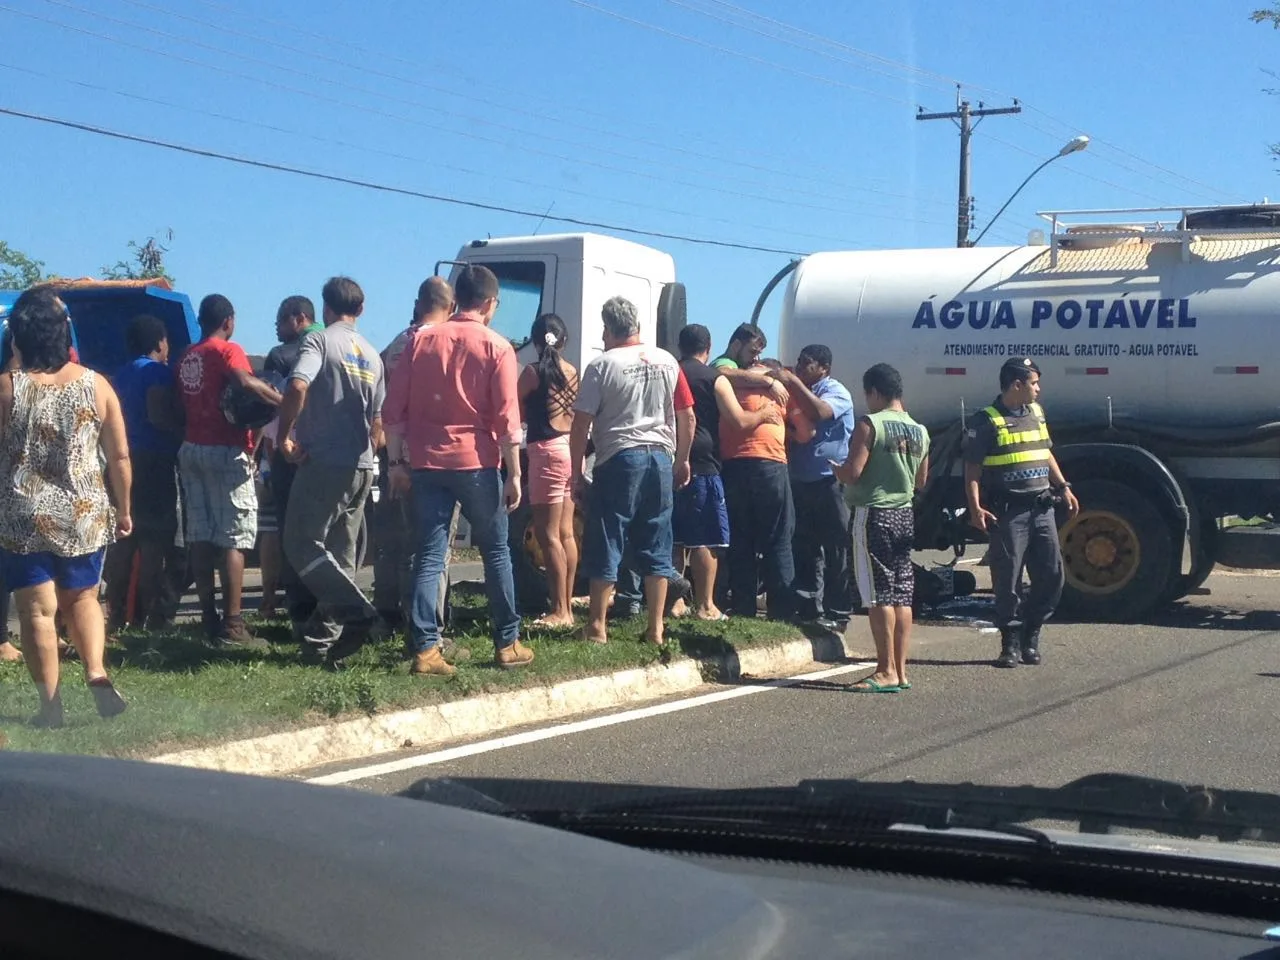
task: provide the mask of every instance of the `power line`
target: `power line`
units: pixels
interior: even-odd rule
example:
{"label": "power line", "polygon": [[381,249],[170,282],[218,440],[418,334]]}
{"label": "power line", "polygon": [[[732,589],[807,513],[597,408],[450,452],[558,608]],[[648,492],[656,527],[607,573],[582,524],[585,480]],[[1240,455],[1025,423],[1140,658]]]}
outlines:
{"label": "power line", "polygon": [[[864,51],[834,39],[752,11],[726,0],[705,0],[722,8],[729,9],[756,20],[766,22],[783,29],[901,70],[977,90],[984,90],[999,97],[1011,99],[1010,95],[994,89],[967,83],[890,58]],[[1091,147],[1103,147],[1121,154],[1159,173],[1196,186],[1220,197],[1234,199],[1231,194],[1204,182],[1184,175],[1148,160],[1130,151],[1099,137],[1091,137]],[[1156,183],[1169,185],[1164,178],[1120,162],[1101,153],[1094,153],[1099,159]],[[1029,111],[1033,111],[1073,132],[1077,132],[1077,126],[1060,119],[1039,108],[1023,102],[1023,106]],[[694,7],[685,0],[667,0],[672,3],[716,19],[724,19]],[[776,41],[795,45],[793,41],[779,36],[771,36]],[[767,33],[752,31],[768,37]]]}
{"label": "power line", "polygon": [[[809,53],[813,53],[839,63],[849,64],[871,72],[897,80],[902,80],[901,70],[894,72],[865,65],[847,57],[838,56],[786,37],[742,22],[732,17],[700,8],[684,0],[666,0],[671,4],[697,14],[788,45]],[[800,35],[821,40],[820,36],[795,28],[791,28],[779,21],[753,13],[732,4],[720,3],[720,5],[746,14],[755,19],[782,26]],[[882,61],[897,66],[894,62],[848,46],[848,49],[865,58]],[[938,79],[947,87],[953,87],[955,82],[934,74],[928,74],[930,84],[939,86]]]}
{"label": "power line", "polygon": [[436,194],[246,157],[239,156],[123,132],[70,120],[0,106],[0,115],[30,120],[137,144],[146,145],[194,156],[220,160],[245,166],[279,172],[386,193],[494,212],[545,220],[588,228],[715,247],[799,257],[807,254],[791,250],[710,238],[695,237],[673,233],[635,228],[604,222],[565,216]]}
{"label": "power line", "polygon": [[[1164,203],[1166,199],[1144,193],[1132,187],[1123,185],[1088,173],[1073,166],[1067,166],[1062,169],[1074,176],[1095,182],[1158,204]],[[998,137],[988,135],[986,139],[1002,146],[1038,160],[1043,158],[1042,154]]]}
{"label": "power line", "polygon": [[772,226],[743,222],[591,193],[562,186],[554,186],[511,176],[497,176],[433,159],[390,151],[329,137],[322,136],[219,112],[192,107],[155,97],[137,94],[64,77],[58,77],[28,68],[0,61],[0,67],[50,81],[59,82],[148,104],[160,106],[325,144],[430,166],[471,176],[504,181],[523,186],[685,218],[734,227],[741,227],[848,245],[848,240],[782,229]]}
{"label": "power line", "polygon": [[[0,4],[2,10],[85,35],[167,58],[319,101],[365,112],[396,121],[503,147],[514,146],[508,141],[465,130],[453,129],[303,88],[297,87],[161,50],[157,50],[107,34],[68,24]],[[714,192],[730,197],[791,207],[801,207],[825,213],[844,212],[854,216],[895,221],[906,219],[901,215],[835,208],[828,202],[818,204],[792,200],[777,196],[778,191],[788,191],[787,185],[753,183],[771,192],[765,194],[745,192],[673,178],[669,174],[636,170],[576,155],[562,154],[523,144],[519,147],[524,152],[564,162],[622,174],[668,185],[683,186],[693,190]],[[284,66],[203,42],[115,18],[60,0],[44,0],[48,3],[85,13],[131,29],[153,34],[166,40],[182,42],[312,81],[326,83],[422,109],[435,110],[430,104],[396,97]],[[470,122],[494,126],[526,136],[540,137],[582,149],[594,149],[646,163],[659,162],[538,133],[448,111],[438,111]]]}
{"label": "power line", "polygon": [[[1145,159],[1115,144],[1101,138],[1091,138],[1091,150],[1095,145],[1112,150],[1179,181],[1192,185],[1207,193],[1201,195],[1213,195],[1235,201],[1236,197],[1229,193],[1202,181],[1189,177]],[[1025,105],[1028,111],[1035,113],[1067,129],[1072,129],[1071,125],[1049,114],[1045,111],[1033,105]],[[1104,161],[1154,180],[1149,174],[1102,154],[1094,154]],[[1027,125],[1049,137],[1055,135],[1029,122]]]}
{"label": "power line", "polygon": [[808,79],[901,104],[914,105],[906,99],[868,88],[861,87],[828,77],[811,73],[731,48],[725,47],[665,28],[655,24],[628,16],[584,0],[568,0],[573,4],[629,24],[692,44]]}
{"label": "power line", "polygon": [[[724,0],[706,0],[719,7],[730,10],[759,22],[763,22],[820,43],[884,65],[917,75],[922,78],[934,81],[939,85],[951,88],[961,85],[971,90],[987,92],[1010,100],[1007,95],[993,89],[965,83],[958,79],[911,64],[855,47],[847,43],[785,22]],[[668,0],[686,6],[683,0]]]}
{"label": "power line", "polygon": [[[831,181],[810,177],[795,171],[784,171],[749,161],[700,152],[669,141],[658,141],[560,118],[548,114],[453,90],[438,84],[381,70],[347,59],[329,56],[320,51],[291,45],[277,39],[235,29],[220,23],[181,13],[141,0],[121,0],[127,4],[230,35],[259,43],[360,72],[542,121],[561,124],[591,133],[716,163],[739,167],[793,180],[804,180],[826,187],[833,186]],[[538,136],[582,148],[581,143],[550,138],[541,133],[503,126],[482,118],[463,116],[468,121],[497,126],[527,136]],[[802,195],[830,199],[830,190],[820,194],[783,185],[782,189]],[[915,199],[875,188],[854,186],[866,192],[903,199]],[[649,162],[648,158],[612,151],[592,145],[594,149],[628,159]],[[733,182],[762,187],[760,181],[739,179]],[[81,10],[61,0],[45,0],[58,5]],[[705,173],[703,168],[676,167],[694,173]],[[429,106],[418,101],[410,101],[413,106]],[[447,115],[451,112],[429,107]],[[669,161],[663,160],[663,164],[670,168]]]}
{"label": "power line", "polygon": [[[592,117],[613,124],[618,120],[615,116],[578,105],[566,105],[560,97],[552,98],[524,89],[516,91],[494,85],[483,78],[462,75],[462,67],[437,60],[409,59],[386,50],[378,49],[355,42],[348,38],[339,39],[309,30],[285,21],[264,17],[220,0],[195,0],[210,9],[232,13],[239,20],[249,20],[274,28],[292,31],[295,35],[341,47],[345,50],[368,54],[375,58],[405,65],[416,71],[423,71],[424,67],[433,64],[466,80],[469,85],[488,88],[503,94],[541,100],[580,115]],[[737,150],[739,146],[712,139],[697,133],[680,132],[681,139],[688,142],[696,142]],[[628,124],[645,126],[669,133],[669,124],[665,120],[660,123],[640,117],[627,117]],[[793,158],[769,153],[758,147],[753,147],[753,154],[789,162]],[[809,164],[814,170],[825,170],[833,176],[843,178],[844,172]],[[793,177],[821,184],[829,182],[791,173]],[[503,105],[503,110],[512,110],[511,106]],[[554,122],[566,122],[557,117]]]}

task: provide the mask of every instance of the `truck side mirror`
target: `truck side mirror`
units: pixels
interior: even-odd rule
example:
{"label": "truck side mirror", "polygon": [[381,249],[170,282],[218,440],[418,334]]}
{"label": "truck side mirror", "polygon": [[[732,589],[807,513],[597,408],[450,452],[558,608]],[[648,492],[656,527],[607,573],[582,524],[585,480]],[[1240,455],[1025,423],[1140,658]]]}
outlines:
{"label": "truck side mirror", "polygon": [[657,309],[656,342],[658,347],[677,353],[677,344],[679,333],[687,324],[686,290],[684,284],[672,281],[664,286],[659,297]]}

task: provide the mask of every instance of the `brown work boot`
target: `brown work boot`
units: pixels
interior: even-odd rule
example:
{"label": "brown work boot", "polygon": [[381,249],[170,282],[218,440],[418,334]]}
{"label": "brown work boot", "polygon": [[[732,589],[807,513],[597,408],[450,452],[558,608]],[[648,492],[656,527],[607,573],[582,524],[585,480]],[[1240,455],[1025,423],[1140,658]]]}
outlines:
{"label": "brown work boot", "polygon": [[495,658],[496,662],[501,668],[508,669],[515,668],[527,665],[533,661],[534,657],[533,651],[526,647],[517,640],[510,645],[497,651]]}
{"label": "brown work boot", "polygon": [[417,675],[453,676],[457,669],[445,661],[437,645],[414,654],[413,661],[410,668],[410,674]]}
{"label": "brown work boot", "polygon": [[265,650],[269,649],[269,643],[264,639],[255,635],[246,624],[242,616],[225,617],[222,623],[217,643],[223,648]]}

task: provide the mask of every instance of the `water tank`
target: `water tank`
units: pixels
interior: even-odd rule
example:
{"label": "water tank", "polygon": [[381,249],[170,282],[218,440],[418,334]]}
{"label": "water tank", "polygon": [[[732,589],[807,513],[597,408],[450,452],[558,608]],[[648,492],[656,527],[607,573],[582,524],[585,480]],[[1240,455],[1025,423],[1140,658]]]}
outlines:
{"label": "water tank", "polygon": [[1109,397],[1116,417],[1135,418],[1155,425],[1220,426],[1280,419],[1280,395],[1272,385],[1280,370],[1280,239],[1192,242],[1185,263],[1180,242],[1144,242],[1059,251],[1056,265],[1045,247],[987,247],[818,253],[803,260],[789,280],[779,326],[780,353],[790,361],[806,343],[825,343],[833,350],[834,374],[859,398],[861,373],[874,362],[889,362],[903,373],[909,409],[934,429],[991,402],[998,392],[998,370],[1007,357],[1032,355],[1042,370],[1044,404],[1057,423],[1105,424]]}

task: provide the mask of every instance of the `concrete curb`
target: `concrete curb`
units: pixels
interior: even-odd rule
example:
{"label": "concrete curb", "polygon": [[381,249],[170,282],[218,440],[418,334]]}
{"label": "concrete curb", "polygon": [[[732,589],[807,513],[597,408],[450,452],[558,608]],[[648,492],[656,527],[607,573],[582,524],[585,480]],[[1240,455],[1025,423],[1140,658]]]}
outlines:
{"label": "concrete curb", "polygon": [[770,678],[794,674],[817,662],[835,663],[847,657],[844,638],[834,636],[804,639],[701,659],[679,659],[668,665],[657,665],[505,692],[275,734],[152,757],[152,762],[256,775],[277,775],[330,763],[350,761],[404,749],[430,747],[458,739],[478,738],[525,726],[689,692],[709,682],[732,683],[745,677]]}

